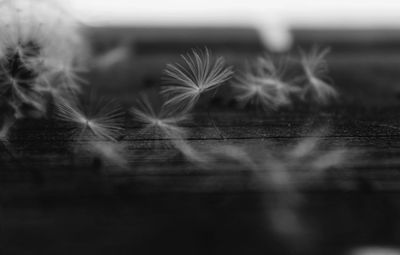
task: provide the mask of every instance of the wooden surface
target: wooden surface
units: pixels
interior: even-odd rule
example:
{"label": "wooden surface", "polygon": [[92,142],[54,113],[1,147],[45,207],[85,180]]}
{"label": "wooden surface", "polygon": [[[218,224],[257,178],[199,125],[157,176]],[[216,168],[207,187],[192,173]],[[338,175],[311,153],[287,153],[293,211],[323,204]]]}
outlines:
{"label": "wooden surface", "polygon": [[[141,125],[127,116],[127,128],[119,143],[125,147],[129,169],[124,171],[116,169],[104,162],[100,165],[96,164],[97,157],[89,153],[81,153],[73,154],[73,148],[91,141],[84,137],[80,142],[71,140],[69,129],[64,123],[48,121],[21,121],[11,133],[10,146],[15,155],[11,158],[5,155],[4,165],[1,172],[0,189],[7,189],[9,199],[14,188],[18,194],[19,184],[34,189],[44,190],[53,188],[60,189],[59,183],[70,185],[69,181],[86,186],[85,180],[110,183],[119,182],[121,178],[125,182],[134,181],[133,190],[139,189],[142,181],[145,186],[155,184],[149,191],[161,190],[203,192],[218,191],[218,187],[206,186],[202,188],[202,179],[217,178],[223,190],[241,191],[246,189],[241,182],[241,175],[247,169],[234,169],[230,166],[219,165],[216,169],[203,169],[187,161],[176,149],[169,145],[169,141],[151,131],[143,132]],[[378,190],[397,191],[396,179],[400,162],[400,119],[396,107],[378,110],[329,110],[296,112],[292,109],[273,113],[256,113],[250,110],[230,110],[227,106],[222,108],[211,114],[218,129],[214,128],[206,114],[195,113],[192,120],[184,125],[189,134],[188,139],[190,144],[205,151],[217,145],[234,145],[250,147],[268,146],[273,151],[291,148],[303,139],[316,136],[322,140],[320,150],[325,151],[344,148],[357,154],[332,178],[345,182],[352,174],[364,178]],[[330,130],[325,134],[315,134],[322,128]],[[347,189],[354,190],[358,187],[350,184]],[[176,178],[181,178],[180,182],[174,183]],[[163,176],[162,180],[153,182],[158,179]],[[192,182],[200,184],[193,186]],[[168,184],[169,180],[175,184]]]}
{"label": "wooden surface", "polygon": [[311,183],[301,183],[302,191],[306,199],[299,209],[310,233],[294,242],[275,235],[266,219],[270,191],[255,181],[254,176],[246,171],[221,165],[215,169],[200,169],[185,161],[173,148],[162,146],[165,141],[154,139],[153,134],[140,133],[138,124],[128,120],[126,135],[121,142],[126,144],[131,171],[121,173],[99,166],[94,157],[83,155],[74,159],[69,154],[67,145],[69,140],[64,127],[52,122],[26,122],[13,131],[12,142],[13,148],[21,156],[0,170],[1,240],[3,254],[107,254],[116,252],[120,254],[153,254],[169,250],[188,254],[262,254],[266,252],[278,254],[341,254],[346,249],[357,245],[386,244],[396,245],[400,240],[399,210],[400,118],[396,108],[375,110],[356,109],[352,108],[320,111],[304,110],[300,113],[290,110],[264,115],[256,114],[249,111],[233,111],[227,106],[218,108],[212,115],[225,140],[221,140],[219,135],[209,122],[205,114],[199,113],[194,115],[195,124],[186,124],[190,132],[190,143],[204,147],[211,147],[216,144],[231,144],[253,146],[264,144],[277,149],[287,147],[312,134],[315,128],[329,126],[331,131],[323,140],[322,149],[345,147],[360,152],[358,156],[339,169],[333,169],[326,179]]}

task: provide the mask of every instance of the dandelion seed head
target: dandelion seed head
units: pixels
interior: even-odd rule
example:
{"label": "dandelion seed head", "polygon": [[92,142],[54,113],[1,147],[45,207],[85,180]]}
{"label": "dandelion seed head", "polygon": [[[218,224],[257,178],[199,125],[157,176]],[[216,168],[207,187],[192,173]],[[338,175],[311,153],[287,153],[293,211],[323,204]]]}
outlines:
{"label": "dandelion seed head", "polygon": [[314,137],[305,138],[299,141],[292,149],[288,150],[285,156],[287,162],[289,162],[288,168],[294,168],[297,166],[301,166],[310,170],[310,176],[319,176],[325,173],[325,171],[336,167],[340,167],[350,159],[356,157],[358,153],[347,148],[344,145],[332,148],[322,150],[323,140],[320,136],[325,136],[327,133],[327,129],[322,129],[312,135]]}
{"label": "dandelion seed head", "polygon": [[106,170],[114,171],[127,170],[129,169],[129,164],[127,159],[126,146],[120,143],[111,142],[97,141],[90,141],[86,146],[86,150],[98,157],[102,160],[107,168]]}
{"label": "dandelion seed head", "polygon": [[77,139],[81,139],[86,135],[92,135],[96,138],[114,141],[120,136],[124,130],[125,118],[125,114],[121,105],[116,100],[94,94],[92,94],[87,103],[74,101],[73,99],[69,101],[63,98],[58,98],[55,102],[55,117],[59,120],[74,124],[74,133],[78,134]]}
{"label": "dandelion seed head", "polygon": [[101,70],[111,69],[110,68],[119,64],[121,64],[128,60],[128,59],[132,54],[128,46],[124,45],[121,45],[110,50],[102,55],[101,55],[95,59],[94,60],[95,67]]}
{"label": "dandelion seed head", "polygon": [[15,121],[15,120],[7,118],[6,117],[3,121],[2,125],[0,129],[0,160],[2,155],[5,151],[9,151],[10,150],[9,135],[11,127],[14,125]]}
{"label": "dandelion seed head", "polygon": [[297,92],[298,88],[294,87],[290,82],[285,80],[285,62],[275,62],[271,56],[266,55],[258,58],[252,63],[248,65],[244,72],[241,73],[237,78],[233,86],[236,95],[235,98],[243,106],[250,104],[260,106],[265,109],[276,109],[282,106],[289,105],[291,102],[290,98],[291,94]]}
{"label": "dandelion seed head", "polygon": [[176,143],[176,147],[180,150],[187,160],[193,163],[202,168],[209,169],[215,169],[216,164],[224,163],[233,163],[237,166],[247,167],[252,170],[255,169],[252,160],[247,151],[243,148],[239,146],[229,145],[215,145],[211,147],[203,148],[201,147],[197,148],[188,142],[183,140]]}
{"label": "dandelion seed head", "polygon": [[[0,40],[0,47],[3,54],[10,49],[14,49],[14,51],[24,58],[37,54],[40,50],[47,58],[58,59],[70,59],[67,54],[72,55],[74,49],[71,47],[77,45],[69,45],[73,39],[72,38],[78,37],[76,30],[76,23],[59,1],[39,0],[6,0],[1,2],[0,7],[0,12],[2,15],[0,18],[0,29],[4,36]],[[61,52],[61,50],[70,50],[70,52]]]}
{"label": "dandelion seed head", "polygon": [[320,139],[317,137],[312,137],[300,141],[290,152],[289,150],[289,156],[296,159],[303,158],[311,154],[315,151],[318,146],[319,142],[320,144]]}
{"label": "dandelion seed head", "polygon": [[189,118],[185,112],[178,111],[174,108],[169,105],[163,104],[159,107],[152,103],[149,97],[143,94],[137,101],[137,105],[130,110],[135,119],[136,120],[142,123],[147,130],[150,129],[155,128],[162,132],[166,138],[182,139],[186,136],[186,131],[182,128],[178,125]]}
{"label": "dandelion seed head", "polygon": [[5,123],[4,123],[0,130],[0,143],[4,143],[8,141],[8,134],[10,126],[8,122],[7,122]]}
{"label": "dandelion seed head", "polygon": [[163,90],[162,92],[167,99],[166,105],[173,105],[176,107],[187,110],[192,109],[199,99],[200,95],[206,92],[217,88],[230,79],[233,73],[232,68],[227,66],[223,57],[219,57],[214,59],[207,48],[204,51],[192,50],[192,52],[182,56],[183,64],[168,64],[165,73]]}
{"label": "dandelion seed head", "polygon": [[313,47],[309,53],[305,53],[304,51],[301,51],[301,62],[306,76],[307,84],[304,90],[303,98],[309,97],[314,101],[320,104],[327,104],[332,100],[338,98],[338,93],[334,87],[333,87],[325,81],[327,74],[327,67],[326,56],[329,52],[329,49],[323,49],[321,50],[317,47]]}
{"label": "dandelion seed head", "polygon": [[338,148],[340,149],[336,149],[326,152],[326,153],[319,156],[311,163],[311,168],[316,170],[317,171],[323,171],[327,169],[335,167],[339,167],[345,162],[349,159],[349,154],[353,154],[350,151],[344,148]]}
{"label": "dandelion seed head", "polygon": [[22,109],[26,106],[44,114],[46,110],[46,103],[43,92],[48,91],[52,92],[57,90],[52,87],[59,83],[52,80],[51,74],[59,64],[69,68],[80,58],[83,45],[77,28],[77,24],[57,1],[43,0],[5,0],[0,3],[0,32],[2,36],[0,40],[0,92],[8,101],[15,111],[15,116],[23,117],[27,114]]}
{"label": "dandelion seed head", "polygon": [[182,140],[174,140],[172,141],[173,145],[185,158],[187,160],[190,162],[202,167],[207,166],[205,167],[209,166],[213,158],[208,155],[202,151],[194,147],[186,140],[180,139]]}

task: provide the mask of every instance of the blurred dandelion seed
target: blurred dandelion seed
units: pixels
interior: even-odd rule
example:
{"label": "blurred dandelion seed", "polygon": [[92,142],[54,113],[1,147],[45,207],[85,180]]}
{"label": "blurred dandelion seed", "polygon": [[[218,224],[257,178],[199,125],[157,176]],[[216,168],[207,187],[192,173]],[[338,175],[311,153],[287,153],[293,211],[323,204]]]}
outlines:
{"label": "blurred dandelion seed", "polygon": [[52,68],[42,74],[39,78],[43,80],[42,84],[46,84],[41,89],[42,91],[49,92],[55,97],[60,96],[64,93],[69,92],[81,92],[82,85],[87,85],[88,81],[83,78],[81,74],[87,72],[87,68],[70,65],[63,63],[54,63]]}
{"label": "blurred dandelion seed", "polygon": [[15,123],[12,121],[5,121],[3,124],[3,125],[0,130],[0,143],[8,143],[8,137],[9,131],[12,126]]}
{"label": "blurred dandelion seed", "polygon": [[247,66],[246,70],[239,75],[236,79],[236,82],[232,85],[236,95],[235,97],[239,104],[243,106],[251,104],[259,106],[266,110],[271,109],[276,109],[279,107],[291,104],[291,100],[290,98],[291,94],[298,92],[299,88],[295,86],[289,81],[285,81],[285,72],[286,60],[282,59],[278,62],[274,60],[271,56],[267,55],[260,57],[255,61]]}
{"label": "blurred dandelion seed", "polygon": [[135,119],[144,125],[144,130],[149,130],[155,128],[162,132],[163,136],[168,139],[183,139],[186,135],[186,131],[182,128],[177,125],[182,122],[189,119],[188,115],[183,112],[177,110],[170,106],[163,104],[157,109],[155,105],[151,103],[149,97],[145,95],[141,95],[143,96],[137,101],[137,105],[130,110]]}
{"label": "blurred dandelion seed", "polygon": [[307,83],[303,93],[303,98],[309,97],[316,102],[320,104],[326,104],[330,102],[330,100],[338,98],[338,91],[325,81],[327,73],[327,64],[325,58],[328,53],[329,53],[329,49],[324,49],[320,50],[318,47],[314,46],[309,53],[302,51],[300,52],[301,56],[301,61]]}
{"label": "blurred dandelion seed", "polygon": [[215,60],[207,48],[203,51],[192,50],[192,52],[181,56],[184,62],[184,65],[178,63],[174,64],[168,64],[165,73],[165,86],[163,87],[162,94],[166,96],[167,100],[165,104],[169,106],[173,106],[187,111],[188,110],[192,109],[199,99],[201,94],[217,88],[225,82],[229,80],[233,74],[232,67],[226,67],[225,61],[223,57],[219,57]]}
{"label": "blurred dandelion seed", "polygon": [[[323,141],[320,137],[327,134],[327,129],[322,129],[311,134],[313,137],[302,139],[292,147],[281,148],[272,146],[253,146],[249,147],[232,145],[219,145],[205,151],[197,150],[198,154],[205,155],[209,162],[206,163],[219,162],[222,160],[227,160],[239,163],[239,165],[255,173],[269,173],[267,179],[264,174],[260,175],[260,180],[264,180],[268,183],[277,187],[294,186],[293,179],[298,181],[302,178],[310,178],[317,177],[325,173],[325,171],[333,167],[341,167],[350,157],[358,155],[344,146],[322,150],[321,149]],[[309,170],[306,175],[304,171],[298,171],[299,168]]]}
{"label": "blurred dandelion seed", "polygon": [[3,125],[0,130],[0,156],[2,156],[2,154],[7,154],[11,156],[12,157],[14,157],[13,153],[10,147],[9,138],[9,133],[11,128],[14,124],[15,121],[12,119],[6,119],[3,121]]}
{"label": "blurred dandelion seed", "polygon": [[316,137],[309,137],[311,138],[304,139],[299,142],[288,154],[289,157],[297,159],[304,158],[314,153],[317,148],[320,141],[320,138]]}
{"label": "blurred dandelion seed", "polygon": [[[82,54],[80,52],[83,44],[79,33],[76,24],[63,8],[54,1],[44,0],[5,0],[0,3],[0,32],[2,36],[0,40],[0,94],[7,99],[8,104],[14,109],[16,118],[26,117],[33,109],[44,114],[46,110],[47,103],[43,94],[46,90],[51,91],[53,86],[60,83],[53,81],[51,75],[59,65],[70,71]],[[71,71],[69,77],[74,77]],[[29,112],[24,108],[29,107]],[[31,114],[32,117],[39,114]]]}
{"label": "blurred dandelion seed", "polygon": [[[282,156],[286,161],[286,168],[290,171],[296,173],[295,169],[300,166],[305,169],[309,169],[308,174],[302,178],[317,178],[325,174],[328,169],[340,167],[350,159],[355,157],[359,154],[355,151],[351,151],[343,145],[335,148],[329,148],[325,150],[321,150],[323,140],[318,137],[309,137],[311,138],[306,138],[298,142],[293,148],[289,150]],[[320,136],[327,133],[325,129],[313,134],[316,136]]]}
{"label": "blurred dandelion seed", "polygon": [[70,102],[62,98],[58,98],[55,102],[55,117],[60,120],[77,125],[74,129],[78,135],[78,139],[80,139],[88,132],[95,136],[97,138],[115,141],[121,136],[124,130],[125,118],[125,114],[121,105],[113,99],[108,99],[108,98],[92,94],[87,102]]}
{"label": "blurred dandelion seed", "polygon": [[21,57],[10,52],[6,57],[0,60],[0,95],[6,99],[17,113],[23,105],[29,105],[38,110],[44,111],[43,99],[35,87],[38,83],[38,72],[23,63]]}
{"label": "blurred dandelion seed", "polygon": [[128,46],[122,45],[121,45],[101,55],[94,60],[95,67],[101,70],[106,70],[120,63],[124,63],[122,62],[127,60],[132,54]]}
{"label": "blurred dandelion seed", "polygon": [[111,142],[95,141],[91,141],[86,147],[89,152],[95,155],[99,158],[104,162],[105,167],[111,166],[114,171],[116,166],[120,170],[126,170],[129,168],[128,165],[127,155],[125,146],[119,143]]}
{"label": "blurred dandelion seed", "polygon": [[195,165],[203,167],[204,166],[208,167],[210,164],[211,157],[202,151],[198,149],[193,146],[186,140],[180,139],[182,140],[173,140],[172,142],[175,148],[179,150],[184,157],[184,158],[190,162],[195,164]]}

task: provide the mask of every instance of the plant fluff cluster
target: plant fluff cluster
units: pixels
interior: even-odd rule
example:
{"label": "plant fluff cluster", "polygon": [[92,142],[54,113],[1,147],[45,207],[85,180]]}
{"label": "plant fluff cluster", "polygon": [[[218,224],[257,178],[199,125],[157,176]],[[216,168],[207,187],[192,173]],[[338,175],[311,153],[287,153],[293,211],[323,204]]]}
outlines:
{"label": "plant fluff cluster", "polygon": [[[126,112],[140,124],[143,132],[153,134],[155,138],[163,141],[186,160],[202,169],[215,169],[217,164],[231,162],[253,173],[258,182],[284,195],[269,215],[277,231],[286,231],[288,222],[295,227],[295,209],[299,202],[298,188],[293,181],[299,179],[298,165],[310,169],[310,178],[344,162],[347,151],[343,149],[334,149],[322,152],[317,149],[321,140],[312,138],[302,140],[295,146],[278,151],[262,146],[256,146],[251,149],[223,142],[205,150],[192,145],[187,138],[189,132],[181,125],[191,121],[190,114],[204,96],[215,93],[223,85],[229,86],[233,99],[241,106],[254,105],[265,110],[275,110],[299,102],[312,102],[323,105],[338,97],[338,93],[327,80],[327,66],[325,58],[329,50],[314,48],[308,53],[300,51],[300,61],[292,61],[287,58],[263,55],[250,62],[244,70],[235,75],[232,66],[227,65],[224,57],[214,57],[208,49],[191,51],[181,57],[181,62],[167,65],[164,74],[163,84],[157,92],[158,99],[153,101],[147,93],[139,94],[128,110],[115,98],[102,95],[95,86],[85,84],[78,74],[82,70],[84,46],[75,22],[54,2],[43,0],[5,0],[0,3],[0,165],[6,162],[5,157],[18,158],[11,149],[12,141],[9,137],[10,131],[19,119],[51,116],[55,123],[60,123],[70,129],[73,143],[73,155],[77,157],[81,154],[93,156],[98,164],[113,170],[132,170],[127,159],[127,147],[122,141],[126,126]],[[289,71],[293,62],[301,73],[292,76]],[[208,113],[211,122],[216,126]]]}
{"label": "plant fluff cluster", "polygon": [[[0,68],[0,102],[1,122],[0,143],[8,144],[8,133],[17,119],[25,118],[40,118],[48,114],[48,106],[52,105],[53,110],[50,114],[55,120],[67,123],[71,128],[74,140],[88,140],[94,150],[110,159],[115,155],[120,159],[122,154],[98,149],[105,140],[115,143],[111,148],[121,149],[116,143],[123,135],[125,127],[125,110],[116,99],[99,94],[94,86],[84,86],[78,72],[82,69],[83,41],[80,36],[76,23],[54,2],[43,0],[4,0],[0,6]],[[167,65],[164,74],[163,84],[158,92],[160,99],[157,107],[147,95],[140,94],[129,112],[136,121],[141,123],[145,131],[155,130],[184,156],[191,162],[202,163],[210,160],[210,155],[199,151],[186,141],[187,132],[180,124],[190,120],[190,113],[195,107],[203,95],[216,92],[220,86],[227,84],[234,93],[233,99],[243,106],[253,104],[267,110],[274,109],[289,105],[296,99],[311,101],[321,104],[326,104],[339,95],[326,80],[327,65],[325,59],[328,51],[314,48],[308,53],[301,51],[298,69],[302,70],[301,75],[289,77],[287,65],[292,63],[287,59],[268,55],[260,56],[250,63],[246,69],[234,75],[233,67],[227,65],[223,57],[214,57],[206,47],[204,50],[193,50],[181,57],[182,62]]]}
{"label": "plant fluff cluster", "polygon": [[73,20],[55,1],[35,0],[3,0],[0,5],[0,107],[1,111],[0,123],[10,122],[27,117],[32,118],[39,118],[45,116],[47,111],[49,100],[54,94],[58,95],[65,89],[78,89],[76,72],[82,61],[83,44],[76,24]]}

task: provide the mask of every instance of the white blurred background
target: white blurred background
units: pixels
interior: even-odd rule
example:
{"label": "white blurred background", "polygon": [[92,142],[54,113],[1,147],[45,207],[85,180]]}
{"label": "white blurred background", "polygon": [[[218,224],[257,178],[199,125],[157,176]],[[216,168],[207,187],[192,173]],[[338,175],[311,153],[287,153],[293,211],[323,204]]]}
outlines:
{"label": "white blurred background", "polygon": [[400,1],[396,0],[277,0],[247,0],[243,1],[221,0],[145,0],[141,1],[135,0],[70,0],[74,12],[81,21],[94,26],[109,25],[159,26],[253,26],[258,28],[265,40],[271,45],[278,45],[283,48],[291,44],[288,28],[321,28],[325,29],[334,28],[345,29],[349,28],[354,29],[400,28]]}
{"label": "white blurred background", "polygon": [[314,27],[361,27],[400,26],[400,1],[394,0],[279,0],[247,0],[243,1],[221,0],[145,0],[141,1],[135,0],[70,0],[75,10],[84,21],[94,24],[110,23],[117,24],[130,24],[128,23],[159,25],[186,25],[190,26],[200,24],[228,24],[265,23],[272,22],[288,25]]}

